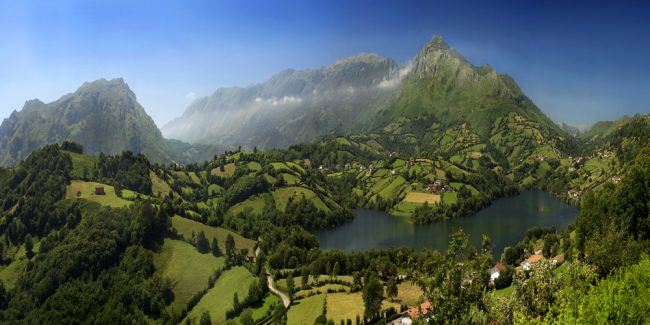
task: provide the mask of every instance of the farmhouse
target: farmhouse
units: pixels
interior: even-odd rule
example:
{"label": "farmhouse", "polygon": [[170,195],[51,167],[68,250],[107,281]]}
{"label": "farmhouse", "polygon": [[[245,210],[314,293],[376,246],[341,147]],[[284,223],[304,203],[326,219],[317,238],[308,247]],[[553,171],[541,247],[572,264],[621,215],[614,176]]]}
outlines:
{"label": "farmhouse", "polygon": [[531,256],[527,259],[523,261],[521,265],[523,269],[523,270],[527,271],[530,270],[531,266],[536,263],[543,259],[542,255],[537,252],[535,254]]}
{"label": "farmhouse", "polygon": [[559,265],[563,264],[565,260],[565,256],[563,253],[552,258],[552,263],[555,265]]}
{"label": "farmhouse", "polygon": [[505,264],[501,263],[497,263],[490,271],[490,280],[493,281],[497,279],[500,275],[500,273],[505,271],[507,269],[506,268]]}
{"label": "farmhouse", "polygon": [[95,194],[98,195],[105,195],[105,193],[104,186],[102,185],[99,185],[95,186]]}
{"label": "farmhouse", "polygon": [[409,308],[408,313],[410,319],[417,319],[423,315],[426,315],[429,311],[433,310],[433,306],[430,301],[427,301],[417,306],[413,306]]}

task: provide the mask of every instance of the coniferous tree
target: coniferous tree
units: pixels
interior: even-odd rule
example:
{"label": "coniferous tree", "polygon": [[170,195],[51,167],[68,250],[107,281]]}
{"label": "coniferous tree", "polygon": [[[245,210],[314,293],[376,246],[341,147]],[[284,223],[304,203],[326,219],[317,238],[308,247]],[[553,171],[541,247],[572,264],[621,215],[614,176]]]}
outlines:
{"label": "coniferous tree", "polygon": [[212,243],[211,246],[211,251],[213,255],[213,256],[217,257],[221,255],[221,254],[216,237],[213,237]]}

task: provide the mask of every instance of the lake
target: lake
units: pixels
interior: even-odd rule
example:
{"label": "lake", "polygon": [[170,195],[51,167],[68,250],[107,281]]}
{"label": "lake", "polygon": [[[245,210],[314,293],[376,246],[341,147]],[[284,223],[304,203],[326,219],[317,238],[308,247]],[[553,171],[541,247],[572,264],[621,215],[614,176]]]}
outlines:
{"label": "lake", "polygon": [[494,257],[499,258],[505,247],[514,245],[522,239],[527,229],[536,226],[542,227],[555,226],[558,230],[574,221],[579,211],[578,207],[572,206],[543,191],[524,191],[520,195],[496,200],[488,207],[472,215],[426,225],[415,225],[401,218],[389,215],[385,212],[358,208],[354,222],[331,229],[316,231],[322,249],[338,249],[346,251],[358,251],[372,248],[383,249],[404,246],[419,249],[424,248],[442,251],[446,249],[449,237],[457,228],[463,228],[470,236],[470,241],[475,247],[480,248],[483,234],[487,234],[492,240]]}

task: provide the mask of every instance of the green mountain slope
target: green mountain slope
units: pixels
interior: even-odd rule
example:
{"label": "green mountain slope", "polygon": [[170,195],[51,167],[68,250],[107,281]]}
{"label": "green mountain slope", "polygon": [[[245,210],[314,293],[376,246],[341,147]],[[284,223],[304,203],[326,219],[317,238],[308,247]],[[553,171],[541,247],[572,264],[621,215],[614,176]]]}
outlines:
{"label": "green mountain slope", "polygon": [[21,112],[14,112],[9,118],[4,120],[0,128],[0,165],[14,165],[36,149],[46,144],[66,141],[74,141],[83,145],[87,153],[94,154],[101,152],[113,154],[128,150],[145,153],[152,161],[171,161],[166,143],[156,125],[137,101],[135,95],[122,79],[106,80],[102,79],[89,83],[85,83],[74,93],[66,95],[51,103],[46,104],[36,99],[27,102]]}
{"label": "green mountain slope", "polygon": [[71,141],[82,144],[86,153],[95,155],[101,152],[108,154],[116,154],[126,150],[144,154],[153,162],[166,162],[177,161],[183,163],[212,158],[214,154],[224,151],[225,147],[216,145],[191,145],[178,141],[164,139],[155,123],[138,102],[135,95],[122,78],[110,80],[101,79],[93,82],[85,82],[75,93],[68,94],[53,102],[46,104],[36,99],[27,101],[21,111],[14,111],[9,118],[5,119],[0,126],[0,165],[12,166],[24,159],[33,151],[47,144]]}
{"label": "green mountain slope", "polygon": [[[475,144],[481,143],[495,148],[497,153],[507,158],[511,164],[540,153],[546,156],[556,156],[571,146],[566,134],[537,108],[531,100],[523,94],[511,77],[499,74],[489,66],[476,67],[467,61],[462,55],[452,48],[440,37],[435,37],[423,47],[411,64],[411,68],[401,87],[391,99],[388,105],[377,116],[373,123],[374,128],[391,131],[430,134],[417,145],[439,147],[440,139],[448,129],[461,127],[468,130],[476,139]],[[413,124],[419,124],[419,128],[414,129]]]}

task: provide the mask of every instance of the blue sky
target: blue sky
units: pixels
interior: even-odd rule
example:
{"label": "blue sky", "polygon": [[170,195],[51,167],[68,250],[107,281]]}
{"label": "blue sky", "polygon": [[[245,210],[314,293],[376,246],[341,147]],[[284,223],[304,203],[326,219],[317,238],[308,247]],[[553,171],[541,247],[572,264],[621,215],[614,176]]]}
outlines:
{"label": "blue sky", "polygon": [[26,99],[37,98],[48,102],[74,90],[85,81],[101,78],[123,77],[137,95],[138,99],[159,126],[181,114],[193,98],[210,94],[219,87],[248,85],[261,82],[284,68],[317,68],[359,52],[374,52],[402,63],[408,62],[433,35],[441,35],[477,66],[488,62],[500,72],[510,74],[541,109],[554,120],[583,125],[628,114],[650,112],[650,7],[644,2],[516,1],[235,1],[0,1],[0,118],[6,117],[14,110],[20,110]]}

